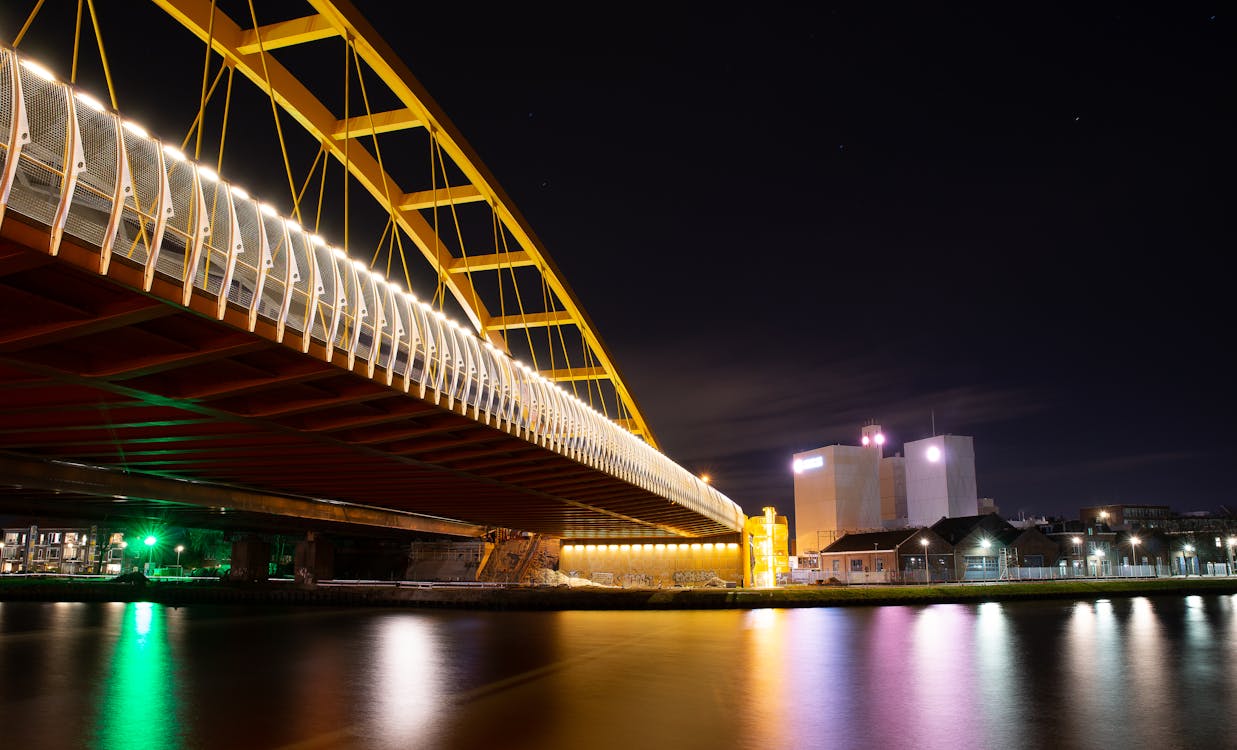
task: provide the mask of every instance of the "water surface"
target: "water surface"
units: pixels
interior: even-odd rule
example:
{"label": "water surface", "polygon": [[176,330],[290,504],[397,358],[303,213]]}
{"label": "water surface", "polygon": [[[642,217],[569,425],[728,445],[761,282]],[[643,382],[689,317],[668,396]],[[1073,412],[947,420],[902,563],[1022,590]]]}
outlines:
{"label": "water surface", "polygon": [[389,609],[211,606],[174,607],[145,603],[0,603],[0,730],[5,748],[520,748],[589,750],[659,748],[1106,748],[1237,747],[1230,724],[1237,711],[1237,595],[1109,600],[709,611],[448,612]]}

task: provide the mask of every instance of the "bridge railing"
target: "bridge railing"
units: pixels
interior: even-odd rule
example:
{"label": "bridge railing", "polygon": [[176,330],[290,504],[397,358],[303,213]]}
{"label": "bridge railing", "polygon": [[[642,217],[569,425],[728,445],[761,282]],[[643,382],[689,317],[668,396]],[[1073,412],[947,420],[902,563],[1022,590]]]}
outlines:
{"label": "bridge railing", "polygon": [[260,319],[271,326],[279,343],[290,328],[304,353],[316,342],[330,361],[343,354],[350,370],[360,363],[370,377],[499,428],[678,503],[733,530],[742,529],[744,516],[737,504],[582,401],[323,240],[170,147],[10,49],[0,48],[0,222],[10,210],[49,230],[48,254],[56,255],[65,236],[98,252],[98,273],[105,275],[117,264],[141,269],[145,292],[151,292],[155,277],[174,282],[181,292],[173,302],[187,307],[195,294],[213,301],[217,319],[223,320],[229,307],[243,311],[252,332]]}

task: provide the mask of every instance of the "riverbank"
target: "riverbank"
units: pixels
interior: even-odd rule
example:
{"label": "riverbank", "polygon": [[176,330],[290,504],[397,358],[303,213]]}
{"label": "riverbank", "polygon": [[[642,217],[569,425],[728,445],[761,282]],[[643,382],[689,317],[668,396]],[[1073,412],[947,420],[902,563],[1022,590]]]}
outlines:
{"label": "riverbank", "polygon": [[600,587],[490,587],[400,584],[298,586],[287,582],[240,584],[209,581],[150,581],[143,583],[64,579],[0,579],[0,601],[149,601],[176,606],[211,603],[230,604],[279,604],[504,610],[620,610],[733,609],[854,606],[1060,599],[1090,599],[1130,596],[1237,594],[1237,577],[1227,578],[1114,579],[919,586],[796,586],[773,589],[624,589]]}

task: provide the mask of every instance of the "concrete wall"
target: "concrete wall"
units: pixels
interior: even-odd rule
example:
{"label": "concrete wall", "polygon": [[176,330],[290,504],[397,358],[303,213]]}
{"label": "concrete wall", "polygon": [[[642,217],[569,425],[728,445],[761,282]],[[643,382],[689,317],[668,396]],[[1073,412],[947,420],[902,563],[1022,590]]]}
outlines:
{"label": "concrete wall", "polygon": [[901,456],[883,457],[880,462],[881,521],[887,528],[907,525],[907,503],[905,458]]}
{"label": "concrete wall", "polygon": [[967,436],[941,435],[905,443],[905,461],[908,525],[913,526],[931,526],[944,517],[953,518],[978,515],[978,497],[975,474],[975,461],[973,439]]}
{"label": "concrete wall", "polygon": [[795,510],[795,550],[800,553],[826,546],[836,540],[842,532],[875,529],[881,526],[881,499],[878,463],[880,452],[878,448],[833,445],[794,455],[795,465],[801,467],[794,474]]}
{"label": "concrete wall", "polygon": [[601,584],[628,587],[663,588],[677,586],[702,586],[718,579],[737,586],[743,583],[742,551],[736,537],[735,541],[599,540],[564,540],[560,547],[559,572],[571,577],[585,579]]}

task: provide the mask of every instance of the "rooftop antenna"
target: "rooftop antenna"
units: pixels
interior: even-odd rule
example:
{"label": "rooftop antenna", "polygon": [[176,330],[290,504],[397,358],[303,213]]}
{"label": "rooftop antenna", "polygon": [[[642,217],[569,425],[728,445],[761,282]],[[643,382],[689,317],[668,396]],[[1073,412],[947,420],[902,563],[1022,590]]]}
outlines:
{"label": "rooftop antenna", "polygon": [[931,412],[932,436],[934,437],[936,436],[935,423],[934,412],[934,408]]}

